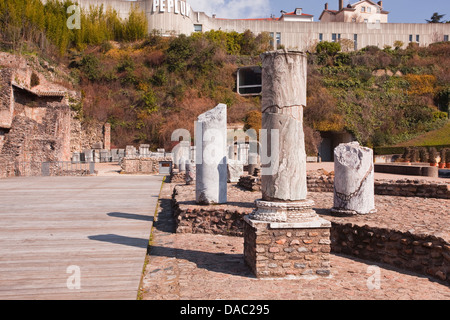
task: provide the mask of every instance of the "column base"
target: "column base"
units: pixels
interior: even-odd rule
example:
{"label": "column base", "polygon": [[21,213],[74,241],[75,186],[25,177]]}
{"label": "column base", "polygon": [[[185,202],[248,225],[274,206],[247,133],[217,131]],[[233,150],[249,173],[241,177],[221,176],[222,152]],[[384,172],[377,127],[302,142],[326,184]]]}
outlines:
{"label": "column base", "polygon": [[244,229],[244,257],[246,264],[250,267],[257,278],[294,278],[327,277],[331,277],[329,256],[331,249],[330,232],[331,222],[317,216],[308,221],[300,222],[273,222],[252,220],[246,215]]}
{"label": "column base", "polygon": [[346,209],[336,208],[332,208],[330,212],[336,215],[348,216],[349,215],[359,215],[372,214],[377,212],[377,209],[373,209],[368,212],[359,212],[355,210]]}
{"label": "column base", "polygon": [[306,199],[305,200],[285,202],[258,200],[255,201],[256,208],[250,215],[250,219],[254,220],[270,222],[299,222],[312,221],[318,217],[316,213],[313,209],[314,201]]}

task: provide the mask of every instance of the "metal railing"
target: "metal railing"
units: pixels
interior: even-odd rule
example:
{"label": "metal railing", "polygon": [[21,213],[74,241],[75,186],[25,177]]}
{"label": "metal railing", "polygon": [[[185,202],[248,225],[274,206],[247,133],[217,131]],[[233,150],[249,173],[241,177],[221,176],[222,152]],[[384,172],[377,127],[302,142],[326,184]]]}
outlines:
{"label": "metal railing", "polygon": [[79,162],[63,161],[41,162],[34,162],[30,161],[28,162],[16,162],[14,168],[14,175],[17,176],[81,176],[90,175],[95,173],[95,162]]}

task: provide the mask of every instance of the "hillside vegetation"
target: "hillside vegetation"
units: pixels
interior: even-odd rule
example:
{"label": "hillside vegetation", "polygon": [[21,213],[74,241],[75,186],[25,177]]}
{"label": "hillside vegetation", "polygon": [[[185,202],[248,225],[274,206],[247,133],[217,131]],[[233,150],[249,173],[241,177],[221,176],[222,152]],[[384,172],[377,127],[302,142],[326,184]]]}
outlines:
{"label": "hillside vegetation", "polygon": [[[370,47],[351,53],[322,50],[320,46],[328,47],[329,43],[321,43],[318,48],[318,53],[310,55],[309,63],[308,94],[309,98],[305,116],[313,128],[322,131],[338,131],[344,129],[355,135],[359,142],[370,147],[396,144],[430,130],[437,129],[444,125],[448,120],[450,85],[450,43],[436,43],[426,48],[411,44],[405,49],[387,47],[383,51],[376,47]],[[446,144],[450,144],[449,136]]]}
{"label": "hillside vegetation", "polygon": [[[237,67],[260,64],[259,54],[270,49],[268,34],[253,35],[249,30],[244,33],[213,31],[178,37],[161,37],[156,31],[147,36],[147,23],[143,14],[135,9],[127,20],[120,20],[114,9],[103,12],[102,8],[94,8],[81,14],[81,29],[68,29],[65,25],[68,15],[66,10],[73,3],[49,1],[44,5],[39,0],[0,0],[0,13],[1,45],[4,50],[25,54],[38,54],[40,58],[68,68],[70,75],[69,85],[82,92],[82,100],[73,105],[80,119],[87,122],[91,121],[110,122],[112,127],[112,144],[118,148],[129,144],[150,143],[153,147],[171,147],[170,135],[176,128],[184,128],[193,133],[194,122],[199,114],[222,102],[228,105],[228,122],[243,122],[247,127],[258,129],[260,125],[260,97],[241,97],[235,91],[235,76]],[[450,43],[438,43],[425,48],[410,44],[405,50],[400,43],[394,48],[369,47],[355,52],[345,52],[345,44],[322,42],[308,54],[308,105],[305,109],[305,131],[309,153],[313,155],[320,140],[319,131],[349,131],[363,144],[371,147],[397,144],[432,130],[442,128],[448,121],[450,82]],[[450,144],[444,135],[443,141]]]}

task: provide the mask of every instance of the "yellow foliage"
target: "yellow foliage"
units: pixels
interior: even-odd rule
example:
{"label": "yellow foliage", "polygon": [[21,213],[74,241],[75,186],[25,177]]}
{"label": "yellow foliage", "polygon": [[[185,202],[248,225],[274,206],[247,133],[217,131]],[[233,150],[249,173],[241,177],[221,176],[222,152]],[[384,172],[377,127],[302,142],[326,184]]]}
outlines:
{"label": "yellow foliage", "polygon": [[421,75],[409,74],[404,77],[409,83],[408,95],[423,95],[430,94],[434,95],[437,89],[436,84],[437,81],[435,75]]}
{"label": "yellow foliage", "polygon": [[256,110],[252,110],[247,113],[246,118],[245,130],[252,129],[256,130],[257,134],[258,133],[262,126],[262,114],[260,111]]}
{"label": "yellow foliage", "polygon": [[145,82],[139,82],[138,86],[137,84],[137,89],[145,92],[149,90],[149,84]]}
{"label": "yellow foliage", "polygon": [[327,119],[322,120],[314,123],[314,129],[318,130],[319,131],[342,131],[344,128],[344,120],[342,116],[338,114],[331,114],[329,115],[328,115]]}

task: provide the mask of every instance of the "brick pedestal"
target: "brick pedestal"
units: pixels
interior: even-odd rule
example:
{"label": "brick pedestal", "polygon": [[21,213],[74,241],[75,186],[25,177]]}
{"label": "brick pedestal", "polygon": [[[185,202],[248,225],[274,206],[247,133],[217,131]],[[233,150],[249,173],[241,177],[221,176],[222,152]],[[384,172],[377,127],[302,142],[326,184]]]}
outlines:
{"label": "brick pedestal", "polygon": [[321,276],[325,277],[330,275],[330,269],[329,254],[331,249],[330,232],[331,224],[329,221],[319,218],[312,221],[304,222],[266,222],[249,219],[247,215],[245,218],[244,235],[244,258],[246,263],[258,278],[277,278],[290,277]]}

